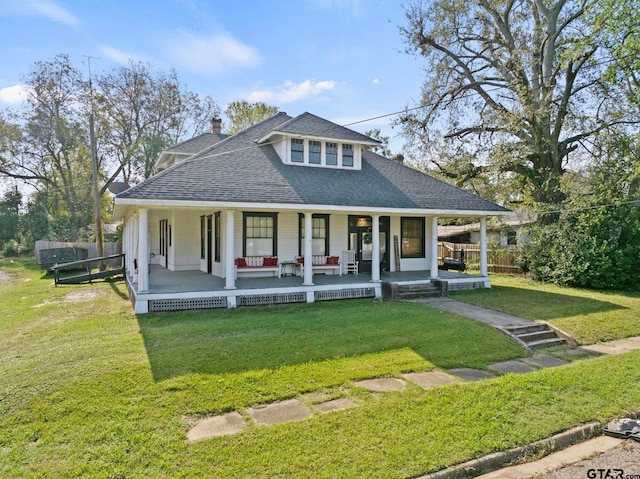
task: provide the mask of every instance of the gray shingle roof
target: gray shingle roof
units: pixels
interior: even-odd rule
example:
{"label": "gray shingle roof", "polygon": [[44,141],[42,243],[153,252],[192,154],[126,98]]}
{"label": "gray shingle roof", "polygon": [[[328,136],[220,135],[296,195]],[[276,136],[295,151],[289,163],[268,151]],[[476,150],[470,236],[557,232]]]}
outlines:
{"label": "gray shingle roof", "polygon": [[[115,201],[130,199],[204,201],[228,202],[332,205],[350,207],[370,207],[502,212],[508,211],[493,203],[415,170],[368,151],[363,152],[362,169],[358,171],[289,165],[283,164],[271,145],[258,145],[255,141],[289,122],[291,118],[282,112],[275,116],[222,141],[203,152],[156,175],[118,195]],[[326,137],[329,132],[314,130],[313,134]],[[337,124],[328,130],[342,129]],[[314,119],[313,124],[320,124]]]}
{"label": "gray shingle roof", "polygon": [[336,139],[356,142],[377,143],[381,143],[379,141],[319,117],[307,112],[289,120],[276,128],[275,132],[287,133],[297,135],[305,135]]}
{"label": "gray shingle roof", "polygon": [[203,133],[192,138],[171,146],[164,150],[165,153],[192,154],[196,154],[228,137],[229,135],[218,133]]}

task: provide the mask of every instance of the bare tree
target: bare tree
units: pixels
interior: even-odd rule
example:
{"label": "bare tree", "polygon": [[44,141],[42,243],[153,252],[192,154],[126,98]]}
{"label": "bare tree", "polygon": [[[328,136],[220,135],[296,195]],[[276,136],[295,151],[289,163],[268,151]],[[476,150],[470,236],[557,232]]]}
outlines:
{"label": "bare tree", "polygon": [[162,72],[142,62],[132,62],[128,65],[116,68],[97,77],[95,97],[100,120],[100,150],[103,161],[110,163],[106,167],[113,171],[112,179],[121,173],[125,182],[137,182],[150,176],[159,153],[166,147],[202,132],[208,127],[211,118],[219,115],[220,109],[211,97],[201,97],[185,88],[181,83],[175,71]]}

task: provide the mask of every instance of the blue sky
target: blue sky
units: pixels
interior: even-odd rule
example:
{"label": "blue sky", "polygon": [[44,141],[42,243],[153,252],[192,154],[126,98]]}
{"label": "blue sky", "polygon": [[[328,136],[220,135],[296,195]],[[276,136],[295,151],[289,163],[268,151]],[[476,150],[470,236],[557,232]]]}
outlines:
{"label": "blue sky", "polygon": [[[84,54],[101,58],[92,62],[92,71],[105,70],[132,59],[146,61],[162,69],[174,68],[188,88],[200,94],[212,96],[222,107],[231,101],[243,99],[277,105],[292,116],[307,111],[341,124],[345,124],[398,111],[419,97],[423,66],[419,60],[403,52],[404,46],[398,27],[405,23],[404,12],[398,0],[271,0],[254,1],[146,0],[110,1],[62,0],[0,0],[0,108],[19,105],[22,79],[36,61],[48,59],[65,52],[77,67],[86,69]],[[350,127],[360,131],[377,127],[392,138],[392,151],[400,152],[403,140],[389,127],[390,117]]]}

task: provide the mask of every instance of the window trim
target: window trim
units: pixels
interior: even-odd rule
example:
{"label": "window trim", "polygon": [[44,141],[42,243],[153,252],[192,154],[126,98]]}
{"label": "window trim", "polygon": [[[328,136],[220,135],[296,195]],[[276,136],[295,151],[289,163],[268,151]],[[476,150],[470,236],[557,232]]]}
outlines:
{"label": "window trim", "polygon": [[247,219],[250,217],[273,217],[273,233],[272,252],[271,257],[278,257],[277,250],[278,225],[277,221],[278,217],[278,212],[273,213],[267,212],[243,212],[243,222],[242,226],[243,234],[243,241],[242,245],[243,257],[247,256],[246,252],[247,232]]}
{"label": "window trim", "polygon": [[[325,219],[325,225],[326,237],[324,238],[325,242],[325,256],[330,256],[330,214],[313,214],[311,219]],[[304,249],[302,244],[304,228],[304,219],[305,215],[302,213],[298,213],[298,256],[304,256]],[[314,238],[312,232],[312,241]],[[320,237],[315,239],[321,239]]]}
{"label": "window trim", "polygon": [[[426,248],[426,221],[424,217],[401,217],[400,234],[401,232],[401,258],[425,258]],[[421,223],[421,252],[416,254],[405,254],[404,251],[404,227],[405,221],[417,221]]]}

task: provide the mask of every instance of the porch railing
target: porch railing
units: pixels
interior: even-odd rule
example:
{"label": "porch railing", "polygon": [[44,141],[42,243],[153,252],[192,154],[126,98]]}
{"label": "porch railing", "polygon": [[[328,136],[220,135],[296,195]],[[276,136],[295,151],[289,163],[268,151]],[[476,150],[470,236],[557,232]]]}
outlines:
{"label": "porch railing", "polygon": [[[518,266],[517,261],[519,254],[517,247],[511,246],[506,247],[494,248],[487,248],[487,267],[489,272],[496,273],[522,274],[522,269]],[[479,267],[480,259],[480,249],[479,244],[471,244],[444,242],[438,242],[438,254],[439,264],[443,264],[444,259],[454,257],[453,251],[465,250],[465,260],[468,268]]]}
{"label": "porch railing", "polygon": [[[93,280],[104,279],[114,276],[125,274],[125,254],[118,254],[109,256],[95,258],[59,264],[54,265],[51,269],[54,273],[54,277],[55,285],[62,284],[79,284],[87,282],[91,283]],[[60,270],[83,270],[82,274],[60,276]]]}

